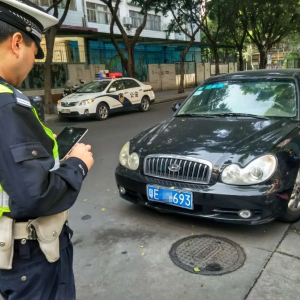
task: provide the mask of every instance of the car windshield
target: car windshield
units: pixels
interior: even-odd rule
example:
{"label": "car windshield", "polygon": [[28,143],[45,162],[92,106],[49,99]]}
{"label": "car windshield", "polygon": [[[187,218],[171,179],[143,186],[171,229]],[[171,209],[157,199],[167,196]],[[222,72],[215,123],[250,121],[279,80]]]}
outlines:
{"label": "car windshield", "polygon": [[263,80],[258,81],[226,81],[203,85],[197,89],[180,109],[177,115],[209,115],[221,116],[232,115],[256,116],[271,117],[295,117],[297,109],[296,101],[297,97],[296,91],[295,82],[291,80],[284,81],[272,80]]}
{"label": "car windshield", "polygon": [[91,82],[85,85],[76,91],[76,93],[90,93],[103,92],[108,85],[109,85],[110,81],[93,81],[95,82]]}

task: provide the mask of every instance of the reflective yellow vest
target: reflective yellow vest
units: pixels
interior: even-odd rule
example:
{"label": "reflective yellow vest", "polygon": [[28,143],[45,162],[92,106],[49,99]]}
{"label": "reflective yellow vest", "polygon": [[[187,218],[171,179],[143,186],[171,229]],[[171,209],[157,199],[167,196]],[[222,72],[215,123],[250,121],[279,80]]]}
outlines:
{"label": "reflective yellow vest", "polygon": [[[52,131],[48,128],[41,122],[35,109],[36,108],[32,108],[33,113],[40,123],[47,135],[52,139],[54,143],[53,152],[53,157],[55,161],[54,167],[50,170],[50,172],[55,170],[59,168],[60,163],[59,162],[59,158],[58,147],[56,139],[55,139]],[[9,205],[9,196],[3,189],[1,183],[0,185],[0,218],[2,217],[3,213],[8,213],[10,212]],[[14,92],[6,86],[1,84],[0,85],[0,93],[6,93],[13,94]]]}

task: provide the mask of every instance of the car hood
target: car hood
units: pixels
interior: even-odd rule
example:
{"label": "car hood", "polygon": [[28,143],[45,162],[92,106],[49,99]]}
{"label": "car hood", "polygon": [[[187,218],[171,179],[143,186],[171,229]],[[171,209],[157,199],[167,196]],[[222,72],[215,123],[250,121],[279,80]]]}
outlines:
{"label": "car hood", "polygon": [[134,138],[131,143],[132,151],[138,151],[142,157],[151,154],[168,154],[189,156],[208,160],[215,165],[222,165],[225,163],[237,163],[244,166],[256,157],[262,154],[270,152],[287,134],[297,126],[297,123],[288,119],[279,119],[261,120],[246,118],[218,118],[210,119],[206,118],[180,117],[173,117],[168,120],[153,127],[143,132]]}
{"label": "car hood", "polygon": [[100,94],[98,93],[74,93],[65,97],[60,101],[65,102],[76,102],[84,100],[93,99]]}

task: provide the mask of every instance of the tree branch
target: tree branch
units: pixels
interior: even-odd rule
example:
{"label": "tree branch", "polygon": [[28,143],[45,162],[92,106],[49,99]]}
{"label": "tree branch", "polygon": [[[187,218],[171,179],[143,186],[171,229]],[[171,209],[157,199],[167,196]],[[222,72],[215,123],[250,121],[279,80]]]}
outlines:
{"label": "tree branch", "polygon": [[71,0],[67,0],[66,5],[64,9],[63,15],[61,17],[58,24],[59,24],[59,28],[61,26],[65,19],[69,10],[69,8]]}

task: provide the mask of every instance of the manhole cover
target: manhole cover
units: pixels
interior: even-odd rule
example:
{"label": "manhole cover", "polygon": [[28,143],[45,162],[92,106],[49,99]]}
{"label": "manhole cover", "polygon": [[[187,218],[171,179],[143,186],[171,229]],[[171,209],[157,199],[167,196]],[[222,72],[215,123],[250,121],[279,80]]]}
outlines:
{"label": "manhole cover", "polygon": [[246,256],[242,248],[235,243],[227,239],[219,237],[215,237],[207,235],[201,235],[184,238],[178,241],[173,245],[169,253],[172,260],[176,265],[183,269],[192,273],[204,275],[223,275],[234,271],[241,267],[244,263]]}

